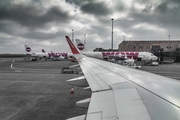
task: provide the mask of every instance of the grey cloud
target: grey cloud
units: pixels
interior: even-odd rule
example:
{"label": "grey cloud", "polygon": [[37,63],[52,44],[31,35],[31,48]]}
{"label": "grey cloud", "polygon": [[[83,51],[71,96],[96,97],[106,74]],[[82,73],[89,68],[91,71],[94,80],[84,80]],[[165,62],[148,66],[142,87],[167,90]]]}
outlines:
{"label": "grey cloud", "polygon": [[116,5],[115,3],[115,8],[114,9],[118,11],[123,11],[127,9],[127,8],[123,2],[118,0],[117,1]]}
{"label": "grey cloud", "polygon": [[84,4],[88,2],[91,2],[93,0],[66,0],[67,3],[74,4],[78,6],[82,6],[80,5]]}
{"label": "grey cloud", "polygon": [[154,31],[141,28],[137,29],[134,29],[136,30],[132,29],[126,30],[126,32],[131,34],[133,37],[132,39],[141,39],[139,40],[143,39],[145,40],[149,39],[160,38],[160,36],[159,32]]}
{"label": "grey cloud", "polygon": [[174,3],[180,3],[180,1],[178,0],[134,0],[134,1],[139,3],[146,4],[146,5],[149,4],[156,4],[169,2]]}
{"label": "grey cloud", "polygon": [[178,3],[180,4],[180,1],[178,0],[171,0],[171,2]]}
{"label": "grey cloud", "polygon": [[105,16],[111,13],[109,9],[108,10],[107,5],[102,2],[97,3],[93,2],[88,2],[90,3],[87,3],[81,6],[81,10],[85,13],[92,14],[96,16],[96,15],[99,16]]}
{"label": "grey cloud", "polygon": [[[123,37],[118,30],[134,36],[129,39],[147,39],[168,38],[167,34],[171,34],[172,39],[180,37],[179,35],[180,19],[180,0],[151,0],[153,1],[145,0],[133,0],[131,8],[119,0],[116,1],[117,4],[112,8],[108,6],[106,2],[101,2],[93,0],[65,0],[70,6],[71,4],[72,9],[77,9],[76,13],[70,15],[69,12],[65,12],[67,8],[59,8],[50,5],[48,9],[43,6],[48,3],[43,0],[32,0],[29,4],[23,5],[23,3],[19,3],[15,5],[10,4],[12,0],[0,0],[0,39],[1,45],[5,50],[8,46],[10,47],[14,46],[13,40],[17,43],[18,47],[24,49],[23,44],[27,42],[32,45],[34,49],[39,51],[39,48],[43,47],[47,47],[47,51],[52,51],[60,50],[64,49],[65,51],[69,49],[65,40],[64,36],[68,34],[71,38],[71,32],[72,26],[75,30],[75,38],[79,38],[83,40],[83,35],[87,33],[87,47],[93,49],[96,47],[110,48],[111,44],[111,28],[112,22],[110,16],[115,13],[127,12],[127,18],[116,18],[114,21],[114,30],[116,29],[118,31],[114,31],[114,48],[116,48],[118,43],[120,43],[123,39]],[[133,26],[137,25],[144,23],[164,29],[164,31],[159,31],[152,29],[141,28],[133,29]],[[146,6],[141,11],[132,5],[137,2]],[[51,29],[54,30],[55,29],[56,33],[48,33],[44,31]],[[88,15],[90,16],[98,22],[93,23],[90,18],[84,17]],[[97,42],[97,39],[101,39],[103,42]],[[81,21],[83,25],[76,24]],[[53,43],[50,46],[49,43]],[[5,37],[3,36],[5,32]],[[13,37],[9,37],[9,35]],[[5,45],[6,47],[2,46]]]}
{"label": "grey cloud", "polygon": [[33,31],[30,31],[30,32],[23,34],[19,35],[25,38],[31,39],[42,40],[40,41],[45,40],[47,40],[54,39],[58,37],[66,35],[67,33],[63,31],[60,31],[54,34],[55,33],[45,33]]}
{"label": "grey cloud", "polygon": [[0,21],[0,28],[1,26],[0,32],[5,33],[11,35],[15,34],[13,33],[16,32],[13,26],[15,25],[12,23],[7,22],[9,23],[7,23],[3,21]]}
{"label": "grey cloud", "polygon": [[142,12],[143,12],[147,13],[151,11],[152,7],[152,5],[146,5]]}
{"label": "grey cloud", "polygon": [[[0,10],[0,28],[1,26],[0,32],[10,35],[17,36],[24,38],[33,39],[49,39],[59,37],[57,36],[65,34],[65,32],[58,32],[57,34],[53,34],[40,32],[35,32],[36,30],[40,28],[45,30],[47,29],[48,30],[53,24],[54,26],[59,25],[64,26],[64,24],[68,23],[70,19],[71,18],[67,12],[65,12],[61,11],[58,7],[54,7],[54,6],[47,10],[46,11],[42,8],[38,8],[32,4],[26,5],[21,4],[15,5],[11,4],[11,2],[7,0],[8,1],[1,1]],[[36,0],[36,2],[41,3],[41,1]],[[48,23],[54,23],[49,25]],[[25,29],[26,31],[24,32],[23,30]],[[45,12],[44,13],[44,14],[41,13]]]}
{"label": "grey cloud", "polygon": [[112,11],[108,9],[107,5],[103,2],[99,2],[90,0],[82,0],[84,1],[80,0],[65,0],[68,2],[72,4],[74,4],[80,8],[84,13],[91,14],[97,17],[105,16],[110,14],[111,12],[112,14]]}
{"label": "grey cloud", "polygon": [[168,7],[167,9],[167,3],[161,3],[158,7],[157,5],[156,11],[162,13],[167,12]]}
{"label": "grey cloud", "polygon": [[29,5],[29,6],[20,5],[19,3],[19,5],[15,5],[11,6],[12,5],[2,7],[1,5],[0,10],[0,19],[3,20],[11,20],[16,22],[24,26],[31,27],[42,27],[46,25],[47,23],[52,22],[56,22],[67,23],[70,17],[67,12],[64,12],[59,9],[60,8],[54,7],[53,7],[46,11],[45,14],[42,14],[42,11],[45,9],[38,8],[34,6]]}
{"label": "grey cloud", "polygon": [[[10,35],[17,36],[19,36],[23,38],[31,39],[35,39],[44,40],[53,39],[63,35],[63,36],[68,33],[64,32],[66,31],[60,30],[55,33],[47,33],[38,31],[36,28],[25,28],[27,27],[23,28],[22,26],[15,24],[17,23],[9,22],[1,22],[0,20],[0,25],[1,27],[0,32],[3,33]],[[46,26],[48,27],[44,27],[43,30],[46,31],[44,30],[49,30],[49,27],[51,26]],[[25,32],[22,30],[26,29],[26,31]]]}
{"label": "grey cloud", "polygon": [[[144,11],[140,12],[134,8],[131,8],[130,12],[128,13],[128,17],[131,18],[133,18],[133,20],[121,19],[115,21],[117,26],[122,28],[122,32],[123,31],[126,33],[133,35],[133,38],[131,39],[141,39],[146,38],[144,39],[162,38],[162,39],[167,37],[166,33],[167,34],[173,34],[174,38],[178,38],[177,32],[178,34],[179,29],[175,29],[179,26],[180,28],[179,20],[180,22],[180,10],[179,12],[180,7],[178,5],[178,10],[176,6],[176,8],[170,8],[170,9],[167,7],[168,3],[162,3],[158,5],[157,5],[156,9],[153,11],[152,12],[151,5],[146,5],[146,8],[145,6],[146,11],[142,10]],[[153,30],[142,29],[132,29],[132,25],[133,26],[141,23],[145,23],[158,27],[162,28],[167,31],[165,33]]]}
{"label": "grey cloud", "polygon": [[12,0],[1,0],[0,3],[1,8],[2,7],[6,6],[10,4]]}
{"label": "grey cloud", "polygon": [[177,8],[174,8],[168,9],[167,6],[168,3],[162,3],[158,5],[154,11],[150,10],[152,11],[146,12],[148,11],[148,9],[145,13],[144,10],[141,12],[140,12],[134,8],[132,8],[128,14],[129,19],[130,18],[133,18],[133,22],[134,24],[143,23],[154,24],[152,25],[158,26],[162,28],[168,29],[171,28],[179,26],[180,28],[179,20],[180,22],[180,11],[178,10],[179,9],[180,9],[180,6],[178,6],[178,9]]}
{"label": "grey cloud", "polygon": [[[118,19],[114,21],[114,25],[115,27],[121,29],[122,31],[130,28],[135,25],[139,23],[138,21],[134,20],[128,20],[125,18],[123,19]],[[118,27],[116,27],[116,26],[117,26]]]}
{"label": "grey cloud", "polygon": [[[92,29],[92,33],[90,34],[97,34],[102,37],[107,36],[105,35],[110,34],[111,29],[108,30],[106,27],[102,26],[98,26],[92,25],[91,28]],[[108,33],[108,31],[109,31],[109,32]]]}
{"label": "grey cloud", "polygon": [[9,43],[11,40],[11,38],[1,38],[0,43],[1,45],[5,45],[9,44]]}

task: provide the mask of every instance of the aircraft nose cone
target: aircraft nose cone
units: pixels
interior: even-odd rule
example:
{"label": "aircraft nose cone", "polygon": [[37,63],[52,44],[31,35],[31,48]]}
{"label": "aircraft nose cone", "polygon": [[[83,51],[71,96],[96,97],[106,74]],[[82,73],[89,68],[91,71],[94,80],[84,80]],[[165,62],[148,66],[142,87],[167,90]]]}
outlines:
{"label": "aircraft nose cone", "polygon": [[155,56],[155,60],[157,60],[159,58]]}

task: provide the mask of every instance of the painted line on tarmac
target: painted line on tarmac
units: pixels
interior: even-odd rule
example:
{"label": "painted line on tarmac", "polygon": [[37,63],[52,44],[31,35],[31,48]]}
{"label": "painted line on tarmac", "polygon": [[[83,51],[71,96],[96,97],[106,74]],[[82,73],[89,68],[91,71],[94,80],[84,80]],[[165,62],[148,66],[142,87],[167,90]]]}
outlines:
{"label": "painted line on tarmac", "polygon": [[4,62],[8,60],[5,59],[3,60],[0,61],[0,62]]}
{"label": "painted line on tarmac", "polygon": [[13,65],[15,61],[14,59],[10,67],[12,69],[16,69],[12,67],[14,66]]}
{"label": "painted line on tarmac", "polygon": [[[33,71],[44,70],[44,69],[28,69],[28,68],[15,68],[15,67],[13,67],[13,64],[14,64],[15,60],[13,60],[10,66],[11,69],[14,69],[17,70],[17,71],[14,72],[18,72],[22,70],[31,70],[32,71],[33,70]],[[18,71],[18,70],[20,70]]]}

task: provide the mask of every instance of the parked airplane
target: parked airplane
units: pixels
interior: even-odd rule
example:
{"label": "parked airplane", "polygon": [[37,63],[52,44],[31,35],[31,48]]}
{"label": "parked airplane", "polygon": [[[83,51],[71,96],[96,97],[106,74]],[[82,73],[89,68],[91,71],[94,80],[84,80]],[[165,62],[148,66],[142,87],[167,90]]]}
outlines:
{"label": "parked airplane", "polygon": [[67,58],[73,56],[73,54],[72,53],[60,52],[56,52],[52,54],[52,52],[48,53],[46,53],[44,49],[42,49],[42,53],[40,53],[30,52],[32,51],[30,47],[26,45],[25,44],[25,49],[27,53],[25,54],[28,54],[32,56],[32,60],[37,60],[38,58],[42,59],[40,58],[44,58],[46,61],[49,57],[50,59],[53,55],[58,56],[61,58]]}
{"label": "parked airplane", "polygon": [[111,52],[92,52],[87,50],[87,49],[82,42],[78,39],[76,39],[76,45],[79,50],[85,55],[91,57],[99,58],[100,59],[104,59],[108,60],[112,58],[116,60],[116,61],[118,60],[122,60],[126,62],[127,63],[134,63],[134,60],[141,61],[157,61],[158,57],[157,57],[151,53],[149,52],[125,52],[127,51],[119,52],[120,51],[113,52],[115,51]]}
{"label": "parked airplane", "polygon": [[[69,53],[70,56],[65,56],[65,54],[64,53],[60,54],[55,53],[51,51],[51,53],[48,53],[50,59],[56,61],[58,61],[69,57],[72,56],[72,53]],[[46,53],[44,49],[42,49],[42,53]]]}
{"label": "parked airplane", "polygon": [[55,61],[59,61],[60,60],[65,59],[65,56],[59,55],[56,54],[51,51],[51,59]]}
{"label": "parked airplane", "polygon": [[133,69],[105,61],[86,56],[80,53],[76,47],[73,44],[68,36],[66,36],[66,39],[69,45],[69,46],[78,62],[85,76],[83,76],[69,80],[66,82],[72,85],[81,86],[86,87],[85,90],[91,90],[92,92],[91,98],[90,98],[76,102],[76,105],[84,108],[88,108],[87,114],[68,119],[69,120],[121,120],[119,119],[126,120],[180,120],[180,96],[179,92],[180,88],[180,82],[177,80],[147,72]]}
{"label": "parked airplane", "polygon": [[[54,52],[50,51],[52,52],[48,52],[49,57],[59,57],[61,59],[65,59],[73,56],[73,54],[72,53],[60,52]],[[41,49],[43,50],[41,51],[46,53],[44,49]]]}
{"label": "parked airplane", "polygon": [[50,56],[46,53],[38,53],[32,52],[31,48],[27,45],[23,45],[25,46],[26,53],[27,51],[26,55],[30,55],[31,56],[33,61],[35,61],[39,58],[40,59],[44,58],[46,61],[47,57],[48,57]]}

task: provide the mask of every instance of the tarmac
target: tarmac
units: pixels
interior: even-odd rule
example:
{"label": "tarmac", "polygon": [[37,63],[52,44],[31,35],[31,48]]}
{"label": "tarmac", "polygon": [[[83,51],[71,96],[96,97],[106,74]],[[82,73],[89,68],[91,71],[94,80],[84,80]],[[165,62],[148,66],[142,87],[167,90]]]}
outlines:
{"label": "tarmac", "polygon": [[[61,74],[61,68],[76,64],[69,61],[45,61],[41,60],[37,61],[32,61],[24,60],[21,58],[0,58],[0,120],[63,120],[80,115],[86,114],[87,110],[76,106],[75,103],[80,100],[82,100],[91,97],[91,92],[82,90],[84,88],[74,86],[74,94],[70,94],[71,88],[72,86],[67,84],[65,81],[69,79],[82,76],[78,74]],[[180,81],[180,76],[179,72],[180,68],[180,63],[175,63],[171,64],[165,64],[157,66],[142,66],[142,70],[169,77],[174,78]]]}
{"label": "tarmac", "polygon": [[[66,84],[65,80],[80,76],[81,75],[76,74],[61,74],[62,67],[66,67],[72,65],[71,61],[25,61],[20,58],[9,58],[5,59],[1,58],[0,61],[0,120],[63,120],[79,115],[86,114],[87,110],[76,106],[75,103],[80,100],[87,98],[91,96],[91,92],[82,90],[84,89],[74,86],[74,94],[70,94],[71,88],[73,86]],[[78,63],[73,63],[74,65]]]}
{"label": "tarmac", "polygon": [[179,75],[180,67],[180,63],[172,63],[170,64],[159,64],[159,66],[142,66],[142,70],[150,72],[156,74],[163,76],[164,76],[175,79],[180,80],[180,73]]}

